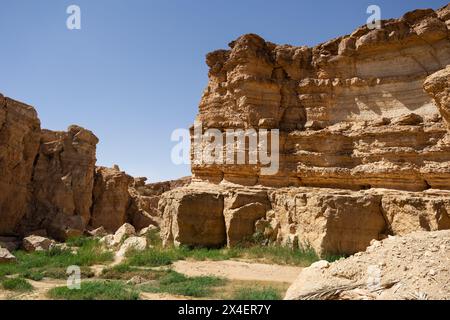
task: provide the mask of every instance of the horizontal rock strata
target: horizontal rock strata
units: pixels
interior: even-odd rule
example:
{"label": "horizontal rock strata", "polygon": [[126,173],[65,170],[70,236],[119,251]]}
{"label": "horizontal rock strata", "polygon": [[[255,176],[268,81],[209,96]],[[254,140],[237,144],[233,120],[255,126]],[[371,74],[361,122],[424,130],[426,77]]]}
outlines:
{"label": "horizontal rock strata", "polygon": [[[428,9],[409,12],[399,19],[383,21],[381,29],[371,30],[364,26],[345,36],[334,39],[312,48],[273,44],[254,34],[243,35],[229,44],[230,49],[215,51],[207,55],[206,62],[209,67],[209,81],[201,100],[195,126],[192,130],[193,185],[164,194],[159,204],[163,216],[162,235],[165,243],[209,246],[234,245],[256,236],[268,243],[275,242],[304,247],[312,247],[321,255],[337,253],[350,254],[364,250],[372,240],[423,230],[430,231],[450,228],[449,212],[450,188],[449,92],[450,88],[450,5],[435,11]],[[200,123],[203,133],[208,129],[218,129],[224,140],[229,129],[276,129],[280,131],[278,172],[273,175],[264,175],[262,163],[231,164],[198,161],[199,150],[208,143],[205,139],[196,145],[196,131]],[[225,155],[227,145],[222,148]]]}
{"label": "horizontal rock strata", "polygon": [[[372,187],[416,191],[432,188],[450,189],[450,146],[447,140],[447,94],[439,89],[445,83],[430,81],[426,89],[441,92],[431,96],[423,90],[425,78],[450,64],[450,45],[448,28],[449,6],[437,10],[417,10],[406,14],[400,19],[383,21],[381,29],[370,30],[364,26],[347,35],[311,48],[272,44],[253,34],[245,35],[230,43],[230,50],[220,50],[208,54],[209,82],[201,101],[197,119],[205,129],[216,128],[223,131],[237,128],[280,129],[280,169],[277,175],[267,176],[261,174],[261,166],[236,166],[217,164],[194,164],[192,168],[194,179],[207,180],[214,183],[225,181],[246,185],[330,187],[358,190]],[[446,100],[437,103],[432,98]]]}
{"label": "horizontal rock strata", "polygon": [[165,193],[159,203],[163,218],[161,234],[164,242],[194,246],[233,246],[244,243],[256,235],[264,238],[266,244],[279,243],[296,247],[312,248],[321,255],[334,254],[351,254],[365,250],[372,239],[382,239],[390,235],[403,235],[416,231],[432,231],[450,229],[450,191],[431,190],[423,192],[414,192],[379,189],[356,191],[333,189],[302,187],[278,188],[222,186],[201,183],[194,184]]}

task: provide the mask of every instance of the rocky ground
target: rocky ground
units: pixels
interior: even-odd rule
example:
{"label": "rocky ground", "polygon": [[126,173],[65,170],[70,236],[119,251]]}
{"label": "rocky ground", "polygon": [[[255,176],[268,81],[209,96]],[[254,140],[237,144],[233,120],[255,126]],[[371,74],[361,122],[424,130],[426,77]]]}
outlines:
{"label": "rocky ground", "polygon": [[285,299],[365,299],[369,300],[382,299],[408,300],[421,299],[450,299],[450,230],[434,232],[416,232],[403,237],[390,237],[382,241],[373,241],[366,251],[358,253],[348,258],[331,263],[320,261],[303,270],[298,278],[287,292]]}
{"label": "rocky ground", "polygon": [[[263,298],[278,299],[282,297],[287,289],[302,269],[300,266],[271,263],[261,263],[261,258],[230,256],[225,249],[212,251],[202,249],[192,250],[160,247],[159,230],[153,227],[143,229],[138,232],[129,224],[125,224],[113,234],[109,234],[102,228],[90,231],[91,235],[85,238],[76,238],[64,244],[38,235],[27,236],[20,244],[7,242],[3,239],[2,245],[12,250],[2,248],[0,267],[0,299],[23,299],[34,300],[57,299],[52,292],[66,287],[68,276],[66,268],[76,256],[84,257],[73,261],[80,261],[82,270],[82,288],[92,283],[101,288],[92,288],[76,297],[84,299],[88,297],[95,299],[110,298],[126,299],[137,298],[145,300],[186,299],[217,299],[232,298],[239,294],[258,295]],[[112,290],[104,287],[106,282],[106,286],[116,284],[121,287]],[[62,299],[74,298],[70,295],[58,297]],[[255,283],[262,289],[255,292]],[[134,297],[127,296],[132,292],[138,292]],[[174,277],[174,284],[166,285]],[[95,245],[86,251],[90,243]],[[16,285],[11,286],[9,279]],[[106,253],[105,259],[100,257]],[[84,260],[90,260],[85,265]],[[184,282],[180,287],[179,282]]]}

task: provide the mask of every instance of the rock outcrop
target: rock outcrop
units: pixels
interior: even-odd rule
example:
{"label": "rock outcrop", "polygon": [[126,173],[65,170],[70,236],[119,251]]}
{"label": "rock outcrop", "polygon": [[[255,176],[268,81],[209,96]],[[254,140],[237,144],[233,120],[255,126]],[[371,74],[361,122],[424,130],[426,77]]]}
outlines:
{"label": "rock outcrop", "polygon": [[[230,43],[230,50],[220,50],[208,54],[209,82],[201,100],[197,121],[202,124],[203,129],[214,128],[223,132],[227,129],[280,129],[280,168],[276,175],[261,175],[261,165],[238,166],[217,164],[193,163],[193,179],[215,182],[225,181],[247,185],[332,187],[358,190],[372,187],[416,191],[432,188],[450,189],[449,168],[450,150],[445,138],[448,132],[445,121],[446,116],[447,93],[441,89],[447,85],[444,68],[450,64],[450,44],[447,24],[449,7],[438,10],[417,10],[406,14],[400,19],[383,21],[381,29],[371,30],[364,26],[347,35],[327,42],[312,48],[273,44],[254,34],[247,34]],[[426,90],[439,92],[430,97],[422,88],[427,76],[439,72],[427,82]]]}
{"label": "rock outcrop", "polygon": [[331,264],[325,261],[320,261],[302,270],[298,278],[287,291],[285,299],[290,300],[401,300],[450,299],[450,285],[448,281],[450,274],[448,267],[450,260],[450,230],[434,232],[416,232],[403,237],[394,237],[381,241],[374,241],[365,252],[358,253],[346,259],[342,259]]}
{"label": "rock outcrop", "polygon": [[0,235],[5,235],[14,234],[17,226],[25,214],[27,203],[31,195],[31,179],[33,171],[33,166],[39,146],[40,134],[40,122],[35,111],[32,107],[5,97],[0,94]]}
{"label": "rock outcrop", "polygon": [[319,255],[336,254],[352,254],[366,249],[372,239],[383,239],[390,235],[404,235],[416,231],[433,231],[450,229],[450,191],[431,190],[424,192],[412,192],[382,189],[375,189],[356,191],[335,189],[302,187],[278,188],[213,185],[205,183],[196,183],[164,194],[160,202],[160,209],[163,214],[163,222],[161,226],[161,235],[165,244],[173,243],[194,246],[218,246],[225,245],[234,246],[244,242],[257,235],[266,244],[274,243],[305,248],[312,247]]}
{"label": "rock outcrop", "polygon": [[70,237],[80,235],[89,230],[101,227],[110,232],[114,232],[126,222],[130,222],[139,230],[151,225],[160,226],[161,214],[158,210],[158,201],[164,192],[190,183],[190,178],[152,184],[145,184],[146,178],[134,178],[123,172],[116,166],[112,168],[96,167],[96,146],[99,139],[90,131],[75,125],[70,126],[67,131],[53,131],[40,128],[40,122],[33,107],[0,95],[0,236],[8,236],[47,235],[58,240],[64,240]]}
{"label": "rock outcrop", "polygon": [[117,167],[112,168],[98,167],[95,171],[95,182],[93,196],[93,202],[92,214],[90,223],[92,227],[97,228],[103,226],[108,232],[114,232],[127,221],[127,211],[130,205],[131,198],[128,189],[129,186],[133,180],[133,178],[122,171]]}
{"label": "rock outcrop", "polygon": [[[345,36],[331,40],[312,48],[273,44],[254,34],[243,35],[229,44],[231,50],[218,50],[207,55],[206,62],[209,67],[209,81],[201,100],[195,125],[192,129],[192,185],[164,194],[159,204],[163,217],[162,236],[165,243],[214,246],[226,244],[232,246],[256,235],[267,243],[276,242],[294,246],[312,246],[319,254],[336,253],[351,254],[365,249],[372,239],[383,239],[390,235],[404,235],[411,232],[449,229],[450,172],[449,107],[450,40],[449,35],[450,5],[435,11],[428,9],[409,12],[399,19],[383,21],[381,29],[371,30],[364,26]],[[214,139],[225,141],[213,154],[227,154],[229,144],[225,137],[228,130],[279,130],[279,171],[269,176],[262,171],[268,166],[258,163],[233,164],[219,161],[198,161],[199,155],[204,155],[209,137],[196,137],[199,124],[203,134],[208,129],[215,129]],[[252,155],[249,150],[250,132],[243,143],[249,160]]]}
{"label": "rock outcrop", "polygon": [[46,229],[48,234],[57,240],[63,240],[70,236],[82,234],[90,219],[93,193],[96,146],[98,139],[92,132],[77,126],[70,126],[67,132],[61,132],[46,130],[41,130],[40,148],[35,161],[31,183],[33,191],[31,200],[28,204],[28,211],[21,228],[29,231],[41,229]]}

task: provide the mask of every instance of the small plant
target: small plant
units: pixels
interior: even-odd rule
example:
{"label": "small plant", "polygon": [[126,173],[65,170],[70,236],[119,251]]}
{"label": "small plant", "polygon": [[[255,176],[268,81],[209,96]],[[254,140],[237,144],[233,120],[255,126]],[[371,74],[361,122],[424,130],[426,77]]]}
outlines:
{"label": "small plant", "polygon": [[107,279],[128,280],[136,276],[142,277],[147,280],[152,280],[159,279],[164,273],[164,271],[154,270],[143,270],[136,267],[131,266],[128,264],[124,263],[112,267],[106,268],[102,271],[101,278]]}
{"label": "small plant", "polygon": [[48,293],[49,297],[54,299],[71,300],[139,300],[139,292],[119,281],[87,281],[81,283],[81,289],[77,290],[71,290],[66,287],[59,287],[51,289]]}
{"label": "small plant", "polygon": [[281,300],[282,298],[280,292],[275,289],[275,288],[270,287],[267,287],[259,289],[251,288],[241,288],[235,291],[235,292],[232,298],[234,300]]}
{"label": "small plant", "polygon": [[36,271],[30,270],[32,271],[27,271],[22,274],[23,277],[27,279],[29,279],[35,281],[40,281],[45,277],[43,273],[38,271]]}
{"label": "small plant", "polygon": [[2,287],[6,290],[22,292],[32,291],[34,289],[32,285],[26,280],[24,278],[18,277],[14,277],[16,278],[7,278],[2,280],[1,283]]}
{"label": "small plant", "polygon": [[128,260],[128,264],[136,266],[147,266],[149,267],[164,266],[172,264],[175,261],[184,259],[184,255],[182,251],[181,251],[176,248],[170,248],[164,249],[160,247],[156,247],[154,248],[149,248],[143,251],[132,251],[127,254]]}

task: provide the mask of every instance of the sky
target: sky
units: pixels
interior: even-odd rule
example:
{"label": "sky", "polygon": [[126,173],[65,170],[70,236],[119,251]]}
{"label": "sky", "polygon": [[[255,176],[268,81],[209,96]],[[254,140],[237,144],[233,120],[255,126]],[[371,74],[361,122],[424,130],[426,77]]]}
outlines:
{"label": "sky", "polygon": [[[174,165],[171,160],[171,151],[177,142],[171,141],[171,133],[178,128],[189,128],[193,123],[202,93],[207,84],[206,54],[217,49],[226,49],[228,43],[245,33],[255,33],[274,43],[312,46],[345,34],[364,24],[370,15],[366,11],[368,6],[374,4],[380,6],[382,19],[396,18],[411,10],[419,8],[439,8],[447,4],[449,0],[348,0],[344,1],[258,0],[75,0],[0,0],[0,94],[33,105],[38,112],[42,128],[64,130],[71,124],[80,125],[94,132],[100,141],[97,147],[97,164],[108,166],[115,164],[133,176],[147,176],[150,182],[174,179],[191,174],[189,165]],[[81,30],[69,30],[65,23],[69,16],[66,12],[68,5],[78,5],[81,10]]]}

